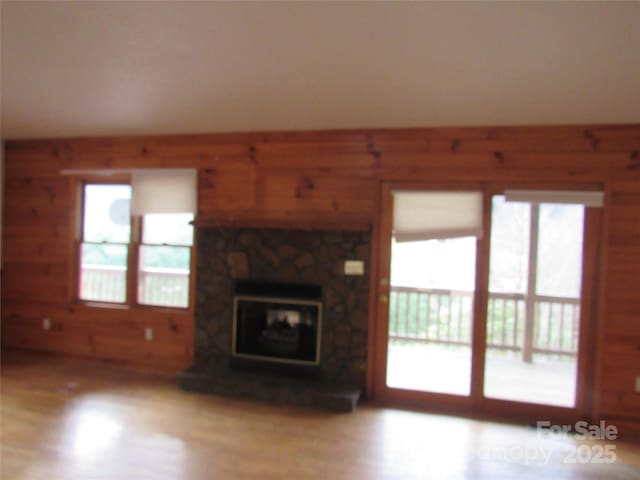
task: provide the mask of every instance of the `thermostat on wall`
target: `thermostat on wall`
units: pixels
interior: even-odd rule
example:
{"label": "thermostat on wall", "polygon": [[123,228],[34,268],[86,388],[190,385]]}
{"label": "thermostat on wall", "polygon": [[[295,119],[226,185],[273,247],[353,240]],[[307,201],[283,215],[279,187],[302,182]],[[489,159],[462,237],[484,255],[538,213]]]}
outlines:
{"label": "thermostat on wall", "polygon": [[346,260],[344,264],[344,275],[364,275],[364,262],[359,260]]}

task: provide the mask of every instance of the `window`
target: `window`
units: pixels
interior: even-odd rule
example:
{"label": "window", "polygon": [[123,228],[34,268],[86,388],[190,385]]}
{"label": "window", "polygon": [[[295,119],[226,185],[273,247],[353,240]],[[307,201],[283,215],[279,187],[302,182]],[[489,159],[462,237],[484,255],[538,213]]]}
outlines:
{"label": "window", "polygon": [[131,215],[132,186],[125,184],[84,184],[83,191],[82,237],[80,248],[79,296],[80,300],[128,304],[137,304],[185,308],[189,306],[189,288],[191,253],[193,238],[192,213],[144,214],[134,221]]}
{"label": "window", "polygon": [[84,300],[123,303],[126,301],[127,285],[127,270],[131,233],[130,205],[131,189],[130,185],[114,185],[88,184],[84,186],[83,197],[84,201],[82,239],[80,255],[80,298]]}
{"label": "window", "polygon": [[193,228],[190,223],[193,219],[193,214],[181,214],[149,214],[144,216],[142,220],[142,242],[139,255],[138,286],[138,300],[139,304],[181,307],[187,307],[189,299],[189,281],[191,250],[193,235]]}

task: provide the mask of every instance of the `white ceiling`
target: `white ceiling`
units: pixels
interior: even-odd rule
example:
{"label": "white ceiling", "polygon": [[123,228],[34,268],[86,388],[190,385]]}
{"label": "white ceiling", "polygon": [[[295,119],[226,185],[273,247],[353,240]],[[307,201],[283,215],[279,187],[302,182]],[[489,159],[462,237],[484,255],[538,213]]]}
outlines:
{"label": "white ceiling", "polygon": [[10,138],[380,127],[594,123],[640,123],[640,2],[434,3],[380,3],[114,2],[2,2],[1,87],[2,137]]}

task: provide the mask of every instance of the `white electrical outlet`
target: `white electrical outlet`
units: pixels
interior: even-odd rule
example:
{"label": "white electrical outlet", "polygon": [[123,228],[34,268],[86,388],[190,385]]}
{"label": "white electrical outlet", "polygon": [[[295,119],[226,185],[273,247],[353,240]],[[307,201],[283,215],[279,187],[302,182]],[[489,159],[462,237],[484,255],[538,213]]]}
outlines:
{"label": "white electrical outlet", "polygon": [[149,341],[153,340],[153,329],[150,327],[146,327],[145,330],[144,336],[146,341]]}
{"label": "white electrical outlet", "polygon": [[637,376],[635,379],[635,391],[640,393],[640,376]]}
{"label": "white electrical outlet", "polygon": [[364,275],[364,262],[359,260],[346,260],[344,264],[344,275]]}
{"label": "white electrical outlet", "polygon": [[43,318],[42,321],[42,328],[45,330],[50,330],[51,326],[51,323],[50,318]]}

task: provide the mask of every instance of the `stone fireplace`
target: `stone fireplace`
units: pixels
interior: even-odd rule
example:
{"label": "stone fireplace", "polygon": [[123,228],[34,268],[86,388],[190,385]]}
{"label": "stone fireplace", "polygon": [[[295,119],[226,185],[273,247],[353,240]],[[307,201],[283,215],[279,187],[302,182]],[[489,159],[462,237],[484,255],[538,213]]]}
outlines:
{"label": "stone fireplace", "polygon": [[[197,231],[197,264],[196,281],[194,365],[179,375],[179,382],[183,388],[272,401],[347,410],[353,408],[358,395],[365,387],[367,356],[369,275],[344,275],[345,260],[363,260],[367,273],[371,239],[370,232],[280,230],[276,229],[214,228],[200,227]],[[319,287],[322,310],[319,362],[311,375],[303,371],[276,371],[248,365],[237,368],[232,353],[234,306],[234,296],[237,286],[247,282],[268,284],[315,285]]]}

